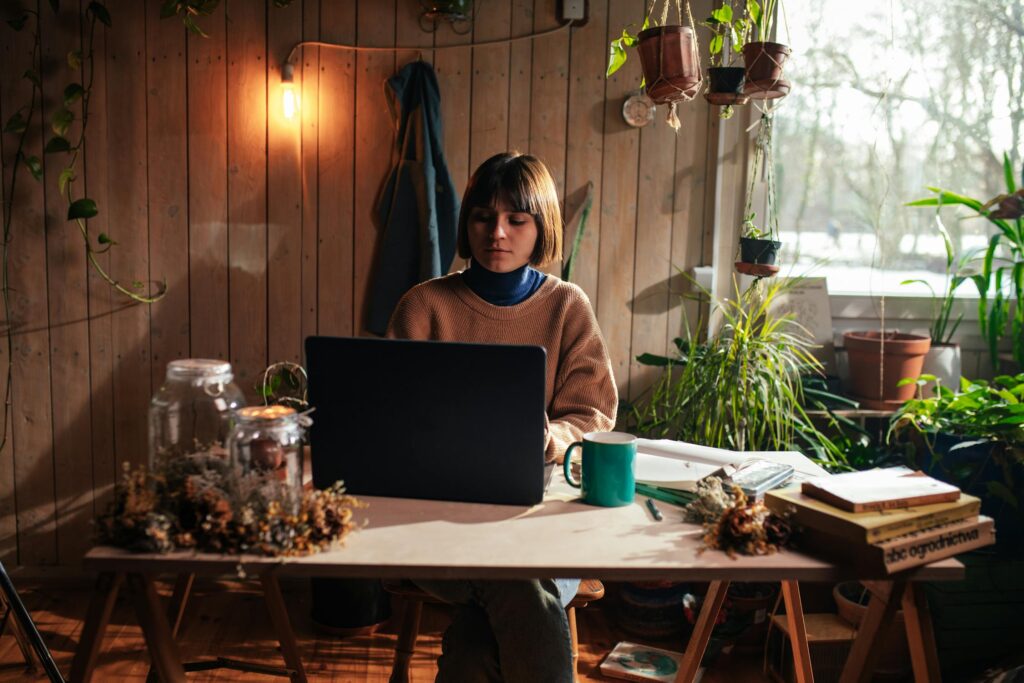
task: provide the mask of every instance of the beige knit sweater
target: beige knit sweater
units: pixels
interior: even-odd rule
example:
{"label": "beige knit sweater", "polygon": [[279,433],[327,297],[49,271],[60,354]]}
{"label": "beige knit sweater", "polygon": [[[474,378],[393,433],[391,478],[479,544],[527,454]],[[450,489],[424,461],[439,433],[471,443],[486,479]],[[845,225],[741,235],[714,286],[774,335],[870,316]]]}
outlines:
{"label": "beige knit sweater", "polygon": [[545,459],[561,461],[568,446],[586,432],[611,430],[615,423],[617,396],[610,359],[589,301],[580,287],[549,275],[539,289],[525,301],[511,306],[495,306],[478,297],[463,281],[460,272],[425,282],[408,291],[398,304],[390,320],[388,337],[407,339],[541,345],[547,351],[546,392],[548,427],[546,441]]}

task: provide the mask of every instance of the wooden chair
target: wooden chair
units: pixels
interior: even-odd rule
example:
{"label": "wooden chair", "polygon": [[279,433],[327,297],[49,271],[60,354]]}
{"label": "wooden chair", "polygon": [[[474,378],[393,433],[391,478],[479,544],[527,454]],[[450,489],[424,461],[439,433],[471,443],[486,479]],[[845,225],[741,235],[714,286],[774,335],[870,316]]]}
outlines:
{"label": "wooden chair", "polygon": [[[385,579],[383,583],[385,590],[404,600],[406,604],[400,625],[392,672],[388,683],[408,683],[410,662],[418,635],[422,607],[424,603],[442,603],[409,581],[403,580]],[[580,584],[575,597],[566,607],[571,639],[572,660],[574,681],[577,675],[578,650],[579,646],[575,610],[586,606],[591,602],[599,600],[604,596],[604,587],[600,580],[592,579],[583,579]]]}

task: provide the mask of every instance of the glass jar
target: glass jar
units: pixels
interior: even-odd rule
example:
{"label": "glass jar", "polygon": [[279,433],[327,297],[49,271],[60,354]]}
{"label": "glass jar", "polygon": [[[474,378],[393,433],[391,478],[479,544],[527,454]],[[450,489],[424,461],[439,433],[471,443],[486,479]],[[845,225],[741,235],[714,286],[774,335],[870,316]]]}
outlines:
{"label": "glass jar", "polygon": [[207,450],[224,451],[232,420],[233,410],[245,405],[244,393],[234,384],[231,364],[225,361],[208,359],[182,359],[168,362],[164,384],[152,398],[149,413],[149,462],[152,469],[162,459]]}
{"label": "glass jar", "polygon": [[309,419],[287,406],[272,405],[243,407],[235,411],[235,422],[228,439],[228,449],[232,463],[239,467],[243,476],[255,473],[267,475],[284,483],[292,503],[296,505],[301,498],[302,488],[302,455],[304,426],[309,425]]}

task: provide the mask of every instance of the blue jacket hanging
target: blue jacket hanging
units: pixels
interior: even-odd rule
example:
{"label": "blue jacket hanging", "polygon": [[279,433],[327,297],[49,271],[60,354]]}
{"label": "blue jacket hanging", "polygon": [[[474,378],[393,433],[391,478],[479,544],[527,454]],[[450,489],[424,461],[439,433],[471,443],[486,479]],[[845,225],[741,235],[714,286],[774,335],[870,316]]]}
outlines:
{"label": "blue jacket hanging", "polygon": [[447,273],[454,257],[459,209],[459,200],[444,158],[439,88],[432,65],[417,60],[408,64],[389,80],[387,94],[400,108],[400,119],[396,141],[398,160],[390,172],[375,209],[383,233],[368,308],[368,329],[377,334],[384,334],[393,309],[403,294],[415,284]]}

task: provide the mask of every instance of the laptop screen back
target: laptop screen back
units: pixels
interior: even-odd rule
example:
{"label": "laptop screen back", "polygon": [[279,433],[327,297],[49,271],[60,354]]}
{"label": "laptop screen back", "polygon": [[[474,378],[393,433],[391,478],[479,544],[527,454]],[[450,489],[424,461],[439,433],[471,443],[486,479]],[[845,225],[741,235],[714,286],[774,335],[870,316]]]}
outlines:
{"label": "laptop screen back", "polygon": [[541,347],[364,338],[309,337],[305,340],[310,402],[315,408],[310,436],[314,484],[321,489],[343,479],[347,492],[357,494],[532,506],[543,498],[544,472],[545,350]]}

